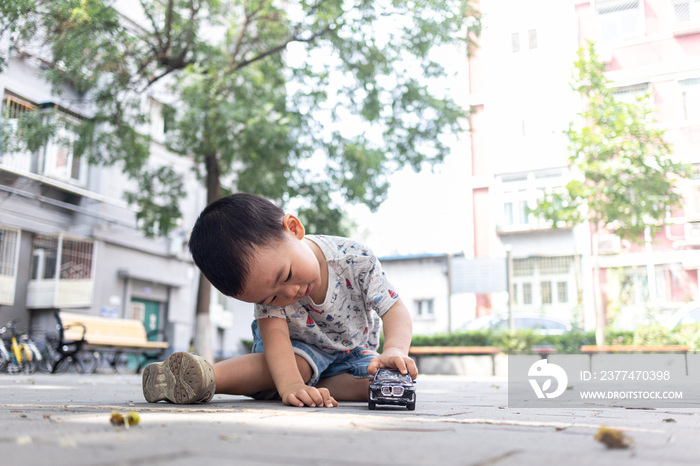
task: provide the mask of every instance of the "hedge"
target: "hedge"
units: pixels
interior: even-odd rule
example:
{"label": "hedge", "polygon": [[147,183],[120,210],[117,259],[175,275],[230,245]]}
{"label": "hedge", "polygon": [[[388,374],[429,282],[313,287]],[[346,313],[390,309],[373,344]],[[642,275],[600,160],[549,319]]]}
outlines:
{"label": "hedge", "polygon": [[[426,336],[422,335],[413,335],[412,346],[493,346],[501,348],[507,353],[524,353],[531,352],[533,346],[553,346],[558,353],[579,353],[581,345],[592,345],[596,343],[594,331],[584,331],[575,329],[560,335],[542,335],[529,330],[517,330],[512,332],[505,330],[497,331],[491,330],[445,333]],[[679,326],[672,330],[659,325],[652,325],[640,326],[633,330],[606,330],[606,344],[646,344],[650,345],[679,344],[688,345],[694,350],[700,349],[700,324]]]}

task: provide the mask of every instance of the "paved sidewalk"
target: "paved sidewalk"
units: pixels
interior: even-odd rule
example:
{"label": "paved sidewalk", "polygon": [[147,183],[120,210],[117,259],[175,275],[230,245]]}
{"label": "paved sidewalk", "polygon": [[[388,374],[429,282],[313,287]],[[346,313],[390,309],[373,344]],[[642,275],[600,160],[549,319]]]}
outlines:
{"label": "paved sidewalk", "polygon": [[[700,409],[645,410],[616,407],[593,409],[508,409],[505,379],[422,375],[418,380],[417,410],[368,410],[366,403],[343,403],[337,408],[291,408],[276,402],[260,402],[241,397],[217,396],[207,405],[148,404],[143,400],[139,376],[99,375],[4,375],[0,375],[0,460],[2,464],[49,465],[187,465],[230,464],[253,465],[343,465],[368,464],[439,465],[625,465],[700,464]],[[593,439],[601,424],[624,429],[637,443],[631,449],[611,450]],[[141,423],[127,430],[109,424],[111,410],[140,412]]]}

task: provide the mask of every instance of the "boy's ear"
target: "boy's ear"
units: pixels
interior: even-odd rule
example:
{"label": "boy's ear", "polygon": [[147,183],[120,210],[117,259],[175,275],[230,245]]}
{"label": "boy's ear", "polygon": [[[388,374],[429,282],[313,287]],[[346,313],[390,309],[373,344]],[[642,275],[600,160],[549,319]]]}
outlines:
{"label": "boy's ear", "polygon": [[283,225],[285,230],[291,233],[298,239],[303,239],[305,234],[305,230],[303,225],[301,221],[295,216],[290,214],[286,214],[283,218]]}

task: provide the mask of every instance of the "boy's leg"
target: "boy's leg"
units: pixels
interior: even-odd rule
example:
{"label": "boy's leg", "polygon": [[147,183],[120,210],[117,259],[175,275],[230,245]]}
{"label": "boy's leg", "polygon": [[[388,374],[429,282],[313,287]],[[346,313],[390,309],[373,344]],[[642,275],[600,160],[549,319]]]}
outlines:
{"label": "boy's leg", "polygon": [[[201,357],[187,352],[179,352],[171,355],[165,361],[151,364],[144,369],[142,383],[144,397],[149,402],[168,401],[178,404],[186,404],[208,402],[217,393],[240,395],[251,395],[265,390],[274,391],[275,386],[262,353],[248,354],[220,362],[213,366]],[[302,378],[308,381],[312,372],[308,363],[301,357],[297,355],[296,360]]]}
{"label": "boy's leg", "polygon": [[338,401],[368,401],[370,378],[358,378],[354,377],[348,373],[342,373],[342,374],[320,379],[316,386],[319,388],[323,387],[328,389],[331,395]]}
{"label": "boy's leg", "polygon": [[[216,384],[216,394],[250,395],[267,390],[274,390],[275,386],[263,353],[251,353],[219,362],[214,365],[214,369]],[[307,382],[312,374],[311,368],[306,360],[295,353],[296,362],[303,380]]]}

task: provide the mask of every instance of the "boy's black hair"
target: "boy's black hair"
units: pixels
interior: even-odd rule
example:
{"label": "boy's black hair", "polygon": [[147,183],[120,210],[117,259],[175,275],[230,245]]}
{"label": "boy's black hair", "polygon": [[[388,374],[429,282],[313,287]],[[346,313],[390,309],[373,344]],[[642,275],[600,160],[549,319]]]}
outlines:
{"label": "boy's black hair", "polygon": [[251,258],[255,247],[263,247],[269,245],[273,240],[282,239],[285,231],[283,224],[284,211],[265,198],[247,193],[238,193],[220,199],[209,204],[200,214],[192,230],[189,242],[189,248],[195,263],[213,286],[225,295],[233,297],[242,291],[250,271]]}

